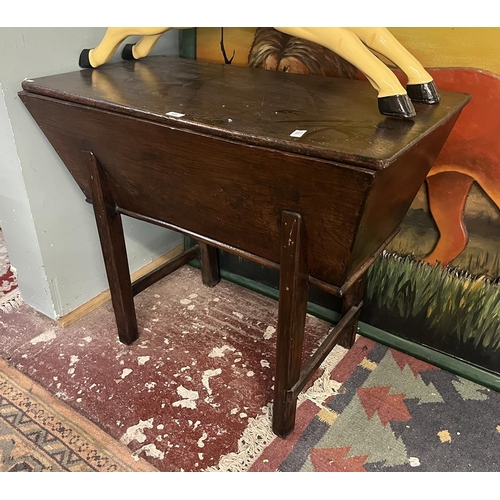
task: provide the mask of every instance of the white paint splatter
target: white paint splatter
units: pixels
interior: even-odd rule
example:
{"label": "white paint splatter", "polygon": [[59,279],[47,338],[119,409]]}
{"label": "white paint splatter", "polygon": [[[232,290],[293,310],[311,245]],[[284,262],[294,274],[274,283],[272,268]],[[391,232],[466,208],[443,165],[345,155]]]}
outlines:
{"label": "white paint splatter", "polygon": [[414,457],[409,457],[409,465],[412,467],[417,467],[421,465],[419,459],[420,458]]}
{"label": "white paint splatter", "polygon": [[156,446],[153,442],[149,444],[145,445],[134,452],[133,451],[132,456],[137,462],[139,459],[139,455],[144,452],[146,456],[152,457],[153,458],[157,458],[162,460],[164,458],[165,454],[156,448]]}
{"label": "white paint splatter", "polygon": [[88,343],[89,343],[94,339],[90,336],[86,336],[88,337],[85,337],[81,340],[83,340]]}
{"label": "white paint splatter", "polygon": [[204,454],[202,453],[198,453],[198,456],[200,460],[203,460],[204,458]]}
{"label": "white paint splatter", "polygon": [[220,375],[223,371],[219,368],[218,368],[214,370],[207,370],[203,372],[202,381],[203,386],[205,387],[209,395],[213,394],[212,393],[212,389],[209,386],[209,378]]}
{"label": "white paint splatter", "polygon": [[122,372],[121,377],[123,379],[131,373],[132,373],[133,370],[129,368],[124,368]]}
{"label": "white paint splatter", "polygon": [[246,418],[248,415],[245,413],[240,413],[240,418]]}
{"label": "white paint splatter", "polygon": [[191,300],[187,299],[181,299],[180,302],[182,305],[187,305],[191,303]]}
{"label": "white paint splatter", "polygon": [[189,299],[193,299],[198,297],[198,294],[194,293],[192,295],[191,293],[188,297]]}
{"label": "white paint splatter", "polygon": [[193,310],[195,307],[195,305],[193,304],[190,305],[186,308],[189,310]]}
{"label": "white paint splatter", "polygon": [[208,356],[209,358],[222,357],[224,356],[226,351],[229,351],[234,352],[235,348],[231,346],[227,345],[223,345],[222,347],[216,347],[212,349]]}
{"label": "white paint splatter", "polygon": [[261,366],[265,368],[269,368],[270,366],[269,362],[266,360],[261,360],[260,362]]}
{"label": "white paint splatter", "polygon": [[235,415],[239,410],[239,408],[233,408],[230,412],[231,415]]}
{"label": "white paint splatter", "polygon": [[145,383],[145,387],[149,390],[148,392],[152,390],[157,385],[156,382],[148,382],[150,383]]}
{"label": "white paint splatter", "polygon": [[56,338],[56,334],[53,329],[51,329],[31,339],[30,343],[33,345],[43,342],[47,342],[51,340]]}
{"label": "white paint splatter", "polygon": [[164,424],[159,424],[158,426],[157,424],[157,429],[162,430],[164,429]]}
{"label": "white paint splatter", "polygon": [[72,366],[76,364],[79,360],[78,356],[74,355],[72,355],[70,359],[70,366]]}
{"label": "white paint splatter", "polygon": [[276,330],[273,326],[268,326],[265,331],[264,334],[263,338],[266,340],[271,339],[273,334],[277,331]]}
{"label": "white paint splatter", "polygon": [[206,432],[204,432],[202,436],[200,438],[197,443],[198,445],[198,447],[202,448],[206,445],[202,442],[206,440],[208,436]]}
{"label": "white paint splatter", "polygon": [[248,371],[246,374],[247,377],[252,377],[256,374],[252,371]]}
{"label": "white paint splatter", "polygon": [[150,356],[141,356],[137,358],[137,360],[139,365],[143,365],[148,361],[150,360]]}
{"label": "white paint splatter", "polygon": [[153,418],[151,418],[146,421],[139,420],[139,423],[135,425],[128,428],[125,433],[120,439],[120,443],[127,445],[134,440],[140,443],[142,443],[147,439],[144,433],[144,429],[153,429]]}
{"label": "white paint splatter", "polygon": [[173,403],[172,406],[176,407],[178,406],[184,408],[196,409],[196,400],[199,399],[199,393],[196,391],[192,391],[187,389],[181,385],[177,388],[177,392],[183,399]]}
{"label": "white paint splatter", "polygon": [[238,312],[233,311],[232,314],[240,319],[243,319],[243,314],[242,314]]}
{"label": "white paint splatter", "polygon": [[197,428],[201,423],[201,421],[197,420],[199,421],[196,421],[194,425],[193,430]]}

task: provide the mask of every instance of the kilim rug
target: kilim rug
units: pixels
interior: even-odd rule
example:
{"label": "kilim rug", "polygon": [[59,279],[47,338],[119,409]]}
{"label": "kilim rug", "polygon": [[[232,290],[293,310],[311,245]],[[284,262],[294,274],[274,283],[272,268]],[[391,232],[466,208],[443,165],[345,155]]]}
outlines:
{"label": "kilim rug", "polygon": [[72,410],[41,387],[0,359],[0,472],[52,472],[99,471],[103,472],[148,471],[158,470],[142,459],[133,459],[130,449],[120,444],[96,426]]}
{"label": "kilim rug", "polygon": [[500,471],[500,394],[407,355],[359,336],[354,346],[341,360],[331,372],[332,387],[336,382],[338,389],[320,404],[307,400],[299,407],[296,429],[287,440],[274,439],[258,456],[247,471],[315,471],[319,472],[410,471],[444,472],[451,471]]}
{"label": "kilim rug", "polygon": [[11,267],[6,248],[4,244],[2,231],[0,228],[0,312],[10,312],[14,307],[18,307],[22,302],[22,300],[18,289],[17,282],[13,268]]}

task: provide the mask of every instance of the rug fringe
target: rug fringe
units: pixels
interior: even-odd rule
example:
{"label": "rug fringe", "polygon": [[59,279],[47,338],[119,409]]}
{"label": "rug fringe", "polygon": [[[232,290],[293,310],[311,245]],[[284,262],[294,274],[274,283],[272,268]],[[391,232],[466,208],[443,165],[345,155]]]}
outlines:
{"label": "rug fringe", "polygon": [[[217,466],[209,467],[203,470],[207,472],[246,472],[264,450],[276,437],[272,430],[272,405],[271,403],[261,409],[264,414],[249,419],[249,423],[238,443],[238,451],[230,453],[221,457]],[[298,396],[298,403],[299,407],[305,400],[309,400],[324,410],[323,404],[326,399],[336,394],[341,383],[330,379],[331,372],[348,351],[337,344],[321,365],[323,373],[308,390]]]}
{"label": "rug fringe", "polygon": [[0,311],[4,313],[9,313],[18,308],[24,303],[19,291],[17,289],[4,296],[0,296]]}
{"label": "rug fringe", "polygon": [[218,465],[204,469],[205,472],[245,472],[252,464],[262,452],[276,437],[271,429],[272,415],[272,405],[269,404],[261,409],[264,414],[249,419],[249,423],[238,443],[238,451],[222,456]]}

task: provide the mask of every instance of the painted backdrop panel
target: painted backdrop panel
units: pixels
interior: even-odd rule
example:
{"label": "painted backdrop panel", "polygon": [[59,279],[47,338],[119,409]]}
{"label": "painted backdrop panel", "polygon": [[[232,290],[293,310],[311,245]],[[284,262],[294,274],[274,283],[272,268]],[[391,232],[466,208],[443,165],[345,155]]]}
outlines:
{"label": "painted backdrop panel", "polygon": [[[500,375],[500,142],[497,138],[500,131],[500,62],[496,48],[500,43],[500,28],[465,28],[391,28],[392,33],[417,57],[433,76],[440,88],[471,93],[472,101],[465,109],[403,222],[402,231],[371,269],[366,294],[363,321],[410,340],[436,349]],[[197,33],[197,57],[202,60],[308,74],[320,74],[327,77],[364,78],[354,68],[331,52],[310,43],[284,37],[271,28],[200,28]],[[325,298],[318,295],[311,300],[326,303]],[[239,263],[244,275],[246,264]],[[405,77],[395,70],[403,82]]]}

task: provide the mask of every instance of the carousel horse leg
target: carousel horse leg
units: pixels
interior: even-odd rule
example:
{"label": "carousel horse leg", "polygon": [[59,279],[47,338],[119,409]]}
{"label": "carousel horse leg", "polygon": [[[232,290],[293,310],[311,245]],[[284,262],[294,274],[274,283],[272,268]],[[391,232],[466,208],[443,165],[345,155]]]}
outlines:
{"label": "carousel horse leg", "polygon": [[305,39],[323,46],[331,50],[358,68],[367,78],[378,93],[378,102],[379,110],[382,115],[403,118],[411,118],[416,114],[412,103],[406,91],[392,71],[368,49],[364,43],[351,31],[345,28],[275,28],[289,35]]}
{"label": "carousel horse leg", "polygon": [[412,101],[430,104],[438,103],[440,99],[439,93],[431,75],[427,72],[415,57],[385,28],[348,28],[358,36],[361,41],[376,52],[384,56],[402,70],[408,78],[408,83],[406,89],[408,94]]}
{"label": "carousel horse leg", "polygon": [[[137,60],[148,56],[153,49],[156,44],[163,34],[164,33],[159,33],[161,34],[146,36],[142,37],[139,41],[134,44],[126,44],[123,49],[122,54],[122,59],[127,60]],[[173,28],[166,28],[165,32],[170,30]]]}
{"label": "carousel horse leg", "polygon": [[85,49],[81,52],[79,62],[80,67],[85,68],[96,68],[108,62],[112,57],[121,43],[129,36],[142,36],[148,37],[152,35],[160,35],[170,28],[148,28],[114,27],[107,29],[106,33],[99,45],[93,49]]}

